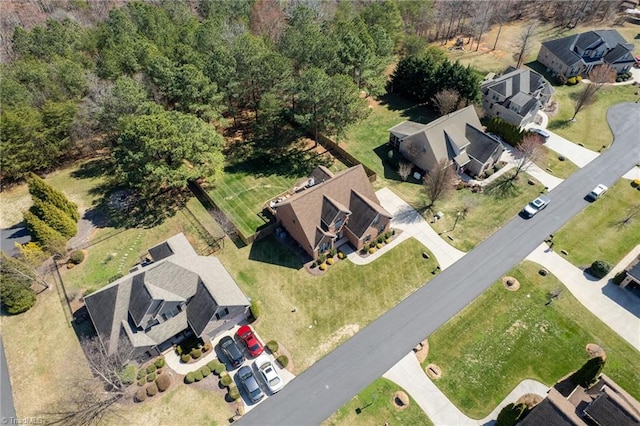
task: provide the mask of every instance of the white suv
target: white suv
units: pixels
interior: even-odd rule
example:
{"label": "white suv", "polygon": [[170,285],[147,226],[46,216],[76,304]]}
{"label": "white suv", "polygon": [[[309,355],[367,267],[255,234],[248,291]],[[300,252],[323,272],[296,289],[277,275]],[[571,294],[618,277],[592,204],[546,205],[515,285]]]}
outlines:
{"label": "white suv", "polygon": [[596,200],[606,192],[608,188],[605,185],[599,184],[587,195],[587,198],[592,201]]}

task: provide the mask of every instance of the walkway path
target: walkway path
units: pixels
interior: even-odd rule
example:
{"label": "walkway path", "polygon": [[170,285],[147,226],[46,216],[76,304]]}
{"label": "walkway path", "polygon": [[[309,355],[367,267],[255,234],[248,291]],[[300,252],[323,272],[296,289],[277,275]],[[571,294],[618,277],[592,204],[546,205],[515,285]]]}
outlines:
{"label": "walkway path", "polygon": [[532,380],[525,380],[518,384],[488,416],[480,420],[471,419],[464,414],[439,390],[422,369],[414,353],[410,352],[382,376],[401,386],[417,403],[435,425],[454,425],[458,426],[475,425],[483,425],[495,419],[502,408],[510,403],[514,402],[521,396],[527,393],[534,393],[545,397],[549,388],[542,383]]}
{"label": "walkway path", "polygon": [[465,253],[453,247],[443,240],[424,219],[418,212],[388,188],[384,188],[377,191],[376,194],[381,204],[393,217],[390,227],[402,230],[402,233],[398,236],[389,244],[378,250],[373,254],[363,258],[352,250],[344,248],[349,260],[355,264],[362,265],[369,263],[383,255],[397,245],[409,238],[413,237],[430,249],[438,261],[441,269],[444,269],[452,264],[462,257]]}
{"label": "walkway path", "polygon": [[613,268],[607,276],[599,280],[585,273],[555,252],[549,250],[547,244],[542,244],[527,257],[527,259],[538,263],[555,275],[583,305],[624,339],[640,351],[640,304],[637,297],[609,281],[614,275],[623,269],[636,257],[640,254],[640,245],[636,246],[617,266]]}

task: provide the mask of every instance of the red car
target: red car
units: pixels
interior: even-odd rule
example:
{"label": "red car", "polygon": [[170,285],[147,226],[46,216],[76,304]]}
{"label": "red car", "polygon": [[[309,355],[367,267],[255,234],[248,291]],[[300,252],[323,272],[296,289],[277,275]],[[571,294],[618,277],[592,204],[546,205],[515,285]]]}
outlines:
{"label": "red car", "polygon": [[244,325],[238,329],[237,335],[246,345],[251,356],[255,357],[261,354],[264,350],[263,344],[259,341],[253,332],[250,326]]}

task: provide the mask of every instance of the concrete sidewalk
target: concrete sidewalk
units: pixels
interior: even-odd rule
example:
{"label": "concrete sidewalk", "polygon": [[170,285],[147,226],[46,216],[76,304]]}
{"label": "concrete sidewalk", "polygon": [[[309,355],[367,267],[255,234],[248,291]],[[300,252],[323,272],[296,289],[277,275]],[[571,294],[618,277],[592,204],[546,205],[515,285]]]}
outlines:
{"label": "concrete sidewalk", "polygon": [[534,393],[545,397],[549,388],[545,385],[533,380],[525,380],[518,384],[488,416],[480,420],[471,419],[462,413],[433,383],[422,369],[414,353],[411,352],[384,374],[383,377],[401,386],[417,403],[435,425],[439,426],[443,425],[448,426],[484,425],[496,419],[498,414],[503,407],[515,401],[525,393]]}
{"label": "concrete sidewalk", "polygon": [[375,253],[364,258],[360,256],[351,249],[345,248],[344,252],[352,262],[359,265],[363,265],[373,261],[395,247],[397,245],[411,237],[415,238],[429,249],[437,259],[441,269],[443,269],[451,265],[461,258],[465,253],[453,247],[441,238],[422,217],[419,213],[388,188],[384,188],[377,191],[376,194],[381,204],[393,217],[390,227],[402,230],[402,233],[394,239],[391,243],[376,251]]}
{"label": "concrete sidewalk", "polygon": [[541,265],[555,275],[583,305],[624,339],[640,351],[640,300],[629,292],[610,282],[614,275],[626,267],[634,258],[640,254],[640,245],[637,246],[615,266],[605,278],[599,280],[585,273],[555,252],[550,250],[546,244],[542,244],[526,258]]}

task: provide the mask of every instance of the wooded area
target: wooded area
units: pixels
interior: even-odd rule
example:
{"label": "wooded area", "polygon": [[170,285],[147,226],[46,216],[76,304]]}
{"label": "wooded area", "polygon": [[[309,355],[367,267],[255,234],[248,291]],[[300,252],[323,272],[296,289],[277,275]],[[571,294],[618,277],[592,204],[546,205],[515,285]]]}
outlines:
{"label": "wooded area", "polygon": [[[463,101],[472,102],[477,97],[477,83],[469,69],[448,61],[432,49],[425,52],[426,43],[462,35],[478,41],[491,25],[501,25],[511,20],[534,17],[570,27],[586,20],[604,20],[613,14],[612,2],[582,0],[482,1],[313,1],[238,0],[234,1],[178,0],[148,3],[135,1],[109,11],[107,19],[92,26],[89,11],[97,6],[90,3],[80,9],[67,5],[77,19],[49,20],[30,30],[16,26],[12,38],[11,61],[1,65],[0,87],[3,103],[0,125],[2,137],[1,177],[4,184],[20,180],[30,172],[44,173],[79,157],[94,156],[98,150],[113,150],[114,160],[134,162],[154,155],[157,161],[146,164],[145,183],[150,188],[185,186],[184,178],[221,170],[223,142],[216,134],[231,124],[247,128],[264,149],[283,150],[292,139],[282,135],[287,123],[294,121],[315,132],[342,138],[347,127],[369,113],[361,93],[375,97],[387,92],[386,68],[400,57],[392,88],[421,102],[435,102],[431,83],[442,89],[456,90]],[[205,145],[195,146],[185,138],[173,140],[171,149],[155,150],[166,138],[135,144],[138,138],[154,139],[142,123],[156,126],[155,133],[167,130],[163,125],[175,119],[202,129],[192,119],[213,125],[203,141],[210,152],[205,160],[197,151]],[[114,182],[143,188],[130,167],[114,164]]]}

